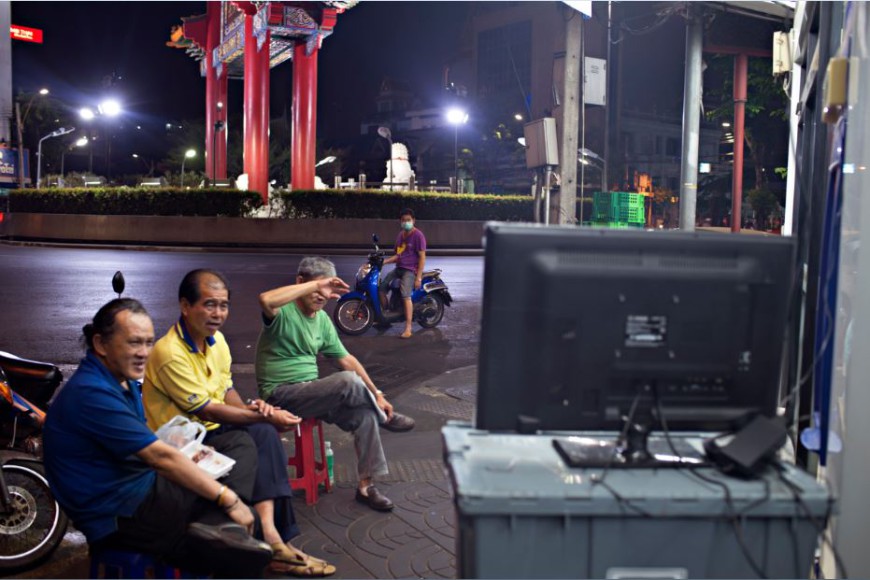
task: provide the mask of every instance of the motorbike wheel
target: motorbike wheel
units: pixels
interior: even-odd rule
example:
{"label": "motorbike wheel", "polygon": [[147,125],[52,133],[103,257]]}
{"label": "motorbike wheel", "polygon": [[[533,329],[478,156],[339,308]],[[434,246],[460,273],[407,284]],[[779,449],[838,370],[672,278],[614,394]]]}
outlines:
{"label": "motorbike wheel", "polygon": [[419,302],[416,309],[417,322],[424,328],[431,328],[435,326],[442,320],[444,312],[444,302],[440,295],[436,293],[430,293]]}
{"label": "motorbike wheel", "polygon": [[374,314],[372,310],[366,302],[362,300],[354,298],[345,301],[338,304],[333,313],[333,319],[338,329],[344,333],[352,336],[364,334],[374,322]]}
{"label": "motorbike wheel", "polygon": [[50,555],[62,541],[69,521],[52,494],[40,463],[24,461],[9,461],[2,466],[3,474],[13,504],[10,513],[0,513],[0,569],[6,570],[30,567]]}

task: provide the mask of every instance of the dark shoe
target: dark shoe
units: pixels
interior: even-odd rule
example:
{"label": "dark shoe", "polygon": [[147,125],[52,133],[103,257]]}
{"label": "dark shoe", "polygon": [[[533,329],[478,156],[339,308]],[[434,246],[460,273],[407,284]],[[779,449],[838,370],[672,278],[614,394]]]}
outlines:
{"label": "dark shoe", "polygon": [[229,523],[218,525],[211,525],[195,522],[188,525],[188,536],[196,541],[201,541],[207,544],[210,548],[226,554],[232,554],[233,564],[240,570],[245,570],[253,576],[261,575],[262,571],[272,560],[273,552],[269,545],[252,537],[243,526],[233,523]]}
{"label": "dark shoe", "polygon": [[408,416],[394,412],[391,418],[388,422],[380,424],[382,427],[393,432],[404,432],[412,430],[415,425],[415,420]]}
{"label": "dark shoe", "polygon": [[381,493],[374,485],[370,485],[366,490],[367,495],[363,495],[359,489],[357,489],[355,499],[359,502],[367,505],[371,508],[377,511],[389,511],[393,509],[394,505],[392,501]]}

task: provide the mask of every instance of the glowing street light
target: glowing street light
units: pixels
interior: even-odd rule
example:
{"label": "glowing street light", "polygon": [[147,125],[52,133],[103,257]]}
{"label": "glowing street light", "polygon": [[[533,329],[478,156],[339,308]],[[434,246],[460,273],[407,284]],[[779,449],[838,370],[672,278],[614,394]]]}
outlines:
{"label": "glowing street light", "polygon": [[110,117],[114,117],[118,116],[121,112],[121,106],[117,100],[113,99],[107,99],[102,102],[98,107],[98,111],[102,114]]}
{"label": "glowing street light", "polygon": [[459,126],[466,123],[469,117],[467,112],[457,108],[452,108],[447,111],[446,117],[448,122],[454,126],[454,193],[459,193],[458,178],[458,130]]}
{"label": "glowing street light", "polygon": [[334,162],[337,158],[334,156],[327,156],[319,161],[315,164],[315,168],[324,165]]}
{"label": "glowing street light", "polygon": [[[94,109],[90,107],[82,107],[79,111],[79,115],[81,119],[87,122],[93,121],[96,117],[116,117],[121,114],[122,110],[120,103],[117,100],[109,98],[104,100]],[[106,127],[104,122],[104,133],[106,144],[106,171],[107,177],[110,172],[111,150],[111,134]],[[92,171],[93,159],[93,148],[91,148],[91,155],[89,161],[89,172]]]}
{"label": "glowing street light", "polygon": [[182,160],[181,173],[181,179],[180,183],[182,188],[184,187],[184,181],[185,163],[187,158],[191,158],[195,157],[196,153],[195,149],[188,149],[185,153]]}
{"label": "glowing street light", "polygon": [[75,141],[71,147],[65,148],[61,155],[60,180],[61,184],[64,180],[65,169],[65,154],[70,151],[74,148],[79,148],[87,146],[89,142],[88,137],[84,136]]}

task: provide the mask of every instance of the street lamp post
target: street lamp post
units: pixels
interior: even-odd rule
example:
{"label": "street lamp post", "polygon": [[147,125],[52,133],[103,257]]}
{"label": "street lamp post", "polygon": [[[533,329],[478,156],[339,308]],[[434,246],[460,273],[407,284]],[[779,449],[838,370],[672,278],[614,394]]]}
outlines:
{"label": "street lamp post", "polygon": [[20,107],[20,103],[16,102],[16,119],[18,148],[18,184],[19,188],[24,188],[24,163],[23,130],[23,124],[26,120],[34,100],[38,96],[46,96],[49,92],[48,88],[42,88],[29,99],[24,115],[21,115]]}
{"label": "street lamp post", "polygon": [[185,153],[182,160],[180,185],[183,189],[184,185],[184,181],[185,163],[187,158],[192,158],[196,155],[196,151],[193,149],[188,149]]}
{"label": "street lamp post", "polygon": [[460,125],[467,123],[469,116],[465,111],[457,108],[453,108],[447,111],[447,121],[454,126],[454,178],[453,193],[459,193],[458,176],[458,130]]}
{"label": "street lamp post", "polygon": [[217,161],[217,143],[218,133],[224,129],[225,125],[224,121],[220,118],[223,107],[223,102],[219,101],[216,105],[217,111],[217,119],[214,124],[213,140],[212,147],[212,182],[210,185],[214,186],[214,183],[217,179],[216,165]]}
{"label": "street lamp post", "polygon": [[390,191],[393,191],[393,187],[394,175],[393,170],[392,139],[391,132],[390,128],[382,126],[383,127],[379,127],[377,131],[379,135],[387,140],[389,145],[389,185]]}
{"label": "street lamp post", "polygon": [[42,145],[43,141],[49,138],[58,137],[72,132],[76,129],[74,127],[68,128],[69,129],[62,127],[39,139],[37,155],[38,157],[37,178],[37,183],[36,185],[37,189],[41,188],[41,178],[42,156]]}
{"label": "street lamp post", "polygon": [[[586,148],[581,148],[577,151],[579,152],[578,161],[585,166],[590,164],[590,159],[596,161],[596,168],[601,172],[601,191],[604,192],[608,191],[605,167],[606,167],[605,159],[594,152]],[[579,217],[581,224],[583,220],[585,179],[581,178],[580,189],[580,213]]]}
{"label": "street lamp post", "polygon": [[[84,107],[78,112],[81,119],[87,122],[94,120],[98,116],[103,117],[115,117],[121,114],[121,106],[119,102],[113,99],[107,99],[98,105],[96,112],[91,107]],[[105,121],[102,126],[104,127],[103,136],[106,141],[106,165],[105,169],[108,177],[110,170],[111,142],[111,133],[105,129]],[[89,165],[88,172],[93,173],[93,146],[90,150]]]}

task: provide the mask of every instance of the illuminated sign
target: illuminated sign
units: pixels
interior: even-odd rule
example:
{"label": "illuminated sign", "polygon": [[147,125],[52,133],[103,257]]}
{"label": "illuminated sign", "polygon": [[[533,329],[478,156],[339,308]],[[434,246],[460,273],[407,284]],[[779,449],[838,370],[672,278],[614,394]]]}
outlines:
{"label": "illuminated sign", "polygon": [[[16,149],[10,148],[0,147],[0,190],[4,187],[13,186],[18,183],[18,154]],[[25,183],[29,183],[29,168],[28,161],[29,153],[26,148],[24,151],[24,163]]]}
{"label": "illuminated sign", "polygon": [[10,29],[11,31],[11,38],[13,39],[37,43],[43,43],[43,31],[40,29],[31,28],[15,25],[11,25]]}

